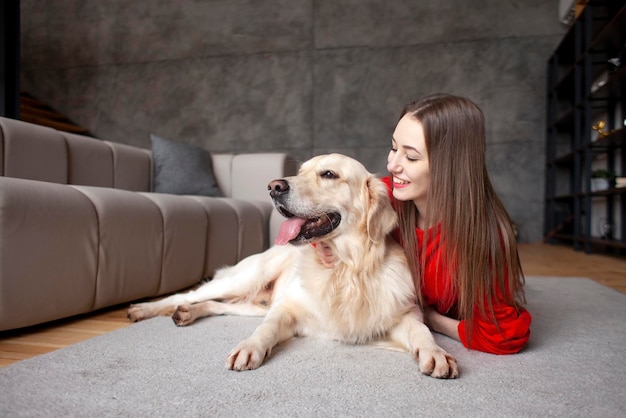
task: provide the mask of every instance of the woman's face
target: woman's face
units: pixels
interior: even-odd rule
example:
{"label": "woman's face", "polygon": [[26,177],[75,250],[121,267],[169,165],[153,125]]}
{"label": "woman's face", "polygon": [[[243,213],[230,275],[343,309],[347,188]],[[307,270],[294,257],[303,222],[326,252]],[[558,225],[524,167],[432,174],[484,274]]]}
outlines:
{"label": "woman's face", "polygon": [[394,197],[401,201],[413,201],[422,215],[426,214],[426,198],[428,193],[430,181],[429,162],[422,125],[416,118],[407,114],[400,119],[392,136],[392,146],[388,156],[387,168],[392,177]]}

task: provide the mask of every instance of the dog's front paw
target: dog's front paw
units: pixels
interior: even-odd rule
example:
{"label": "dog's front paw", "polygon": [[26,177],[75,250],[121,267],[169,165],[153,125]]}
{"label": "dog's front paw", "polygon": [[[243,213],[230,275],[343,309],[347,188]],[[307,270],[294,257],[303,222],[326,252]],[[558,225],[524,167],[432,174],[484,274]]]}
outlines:
{"label": "dog's front paw", "polygon": [[190,306],[186,305],[177,306],[176,311],[172,314],[172,319],[177,326],[186,326],[192,324],[196,318],[192,314]]}
{"label": "dog's front paw", "polygon": [[235,347],[230,353],[226,362],[226,368],[237,371],[252,370],[259,367],[270,353],[271,349],[265,349],[260,345],[245,339]]}
{"label": "dog's front paw", "polygon": [[415,350],[414,354],[419,364],[419,368],[421,373],[437,378],[448,379],[456,379],[459,375],[459,369],[455,358],[439,347],[428,349]]}
{"label": "dog's front paw", "polygon": [[148,318],[144,309],[144,304],[135,304],[130,306],[127,312],[127,317],[130,321],[135,322],[137,322]]}

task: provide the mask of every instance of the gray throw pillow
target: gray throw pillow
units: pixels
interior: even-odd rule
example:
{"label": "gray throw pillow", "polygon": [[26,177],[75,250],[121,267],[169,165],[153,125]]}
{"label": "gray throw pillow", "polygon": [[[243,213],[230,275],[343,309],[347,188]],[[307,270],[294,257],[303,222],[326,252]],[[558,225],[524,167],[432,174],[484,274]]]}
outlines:
{"label": "gray throw pillow", "polygon": [[213,173],[211,156],[210,152],[200,147],[162,138],[151,133],[153,169],[154,192],[161,193],[214,196],[214,197],[222,197]]}

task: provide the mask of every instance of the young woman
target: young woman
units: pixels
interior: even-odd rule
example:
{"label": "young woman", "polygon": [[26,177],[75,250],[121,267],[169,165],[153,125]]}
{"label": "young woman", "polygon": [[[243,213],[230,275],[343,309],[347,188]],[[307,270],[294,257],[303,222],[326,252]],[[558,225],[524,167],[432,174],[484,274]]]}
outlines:
{"label": "young woman", "polygon": [[[465,347],[496,354],[512,354],[520,351],[529,340],[531,316],[524,308],[524,279],[518,255],[516,241],[509,216],[495,192],[489,179],[485,163],[485,141],[484,115],[477,105],[465,98],[437,93],[408,104],[403,111],[392,137],[387,168],[391,176],[383,179],[389,187],[391,201],[399,217],[396,238],[405,250],[428,325],[435,331],[461,341]],[[318,253],[325,263],[332,264],[334,258],[326,246],[318,245]]]}

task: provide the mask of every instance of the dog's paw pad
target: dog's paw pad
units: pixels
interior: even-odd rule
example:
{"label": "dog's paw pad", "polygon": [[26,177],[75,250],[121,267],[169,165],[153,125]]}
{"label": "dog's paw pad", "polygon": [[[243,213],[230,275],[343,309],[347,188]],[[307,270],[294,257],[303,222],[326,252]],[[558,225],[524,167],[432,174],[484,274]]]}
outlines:
{"label": "dog's paw pad", "polygon": [[128,309],[127,313],[127,317],[130,321],[135,322],[142,321],[145,317],[143,311],[140,307],[136,306],[132,306]]}
{"label": "dog's paw pad", "polygon": [[191,313],[190,307],[186,305],[179,305],[176,309],[172,316],[173,322],[178,326],[185,326],[191,324],[194,320],[194,319]]}

